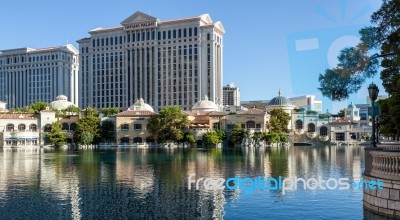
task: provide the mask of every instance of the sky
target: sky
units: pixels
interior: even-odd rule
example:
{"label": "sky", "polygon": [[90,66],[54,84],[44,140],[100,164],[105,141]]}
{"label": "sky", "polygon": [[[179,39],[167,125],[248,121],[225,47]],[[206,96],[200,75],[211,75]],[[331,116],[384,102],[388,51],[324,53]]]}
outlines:
{"label": "sky", "polygon": [[381,0],[248,0],[244,1],[220,0],[117,0],[110,1],[92,0],[71,0],[67,1],[55,0],[15,0],[3,2],[0,7],[0,50],[25,47],[38,48],[69,44],[78,47],[77,40],[89,36],[88,31],[98,27],[110,27],[119,26],[122,21],[138,10],[163,20],[196,16],[209,13],[214,22],[221,20],[225,28],[223,59],[223,85],[233,82],[241,89],[241,101],[258,100],[269,100],[276,96],[280,88],[283,95],[288,97],[311,94],[323,101],[323,109],[336,112],[351,102],[358,103],[366,103],[368,83],[374,82],[380,86],[381,94],[385,93],[378,75],[374,78],[368,80],[360,91],[345,101],[333,103],[322,97],[319,91],[318,75],[326,69],[335,65],[337,61],[336,56],[341,49],[355,45],[359,40],[358,29],[370,25],[370,15],[381,6]]}

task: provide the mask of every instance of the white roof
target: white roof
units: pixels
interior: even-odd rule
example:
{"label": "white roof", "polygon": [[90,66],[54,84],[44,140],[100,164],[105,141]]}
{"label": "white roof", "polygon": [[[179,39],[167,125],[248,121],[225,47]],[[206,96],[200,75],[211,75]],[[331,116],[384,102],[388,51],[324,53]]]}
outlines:
{"label": "white roof", "polygon": [[209,112],[214,111],[219,111],[220,108],[219,107],[217,104],[209,100],[207,96],[204,96],[204,99],[194,104],[192,108],[192,111],[196,112],[197,111]]}
{"label": "white roof", "polygon": [[51,108],[58,110],[63,110],[67,108],[72,105],[75,106],[72,102],[68,101],[68,100],[67,96],[64,95],[60,95],[56,97],[56,101],[51,102],[50,104]]}
{"label": "white roof", "polygon": [[143,99],[141,98],[135,102],[132,106],[130,106],[128,110],[141,111],[145,110],[149,111],[154,112],[154,110],[149,104],[145,103]]}

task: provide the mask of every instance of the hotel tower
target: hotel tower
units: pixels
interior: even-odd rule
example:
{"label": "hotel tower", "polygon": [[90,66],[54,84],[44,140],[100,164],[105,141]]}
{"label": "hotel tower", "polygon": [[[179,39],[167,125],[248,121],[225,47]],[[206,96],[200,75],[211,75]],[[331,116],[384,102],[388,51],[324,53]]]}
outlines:
{"label": "hotel tower", "polygon": [[6,102],[8,108],[24,107],[34,102],[52,102],[59,95],[65,95],[70,101],[76,105],[78,104],[78,85],[79,57],[78,50],[70,44],[65,46],[61,46],[46,48],[35,49],[29,48],[19,48],[0,51],[0,101]]}
{"label": "hotel tower", "polygon": [[201,100],[206,95],[210,100],[222,105],[223,47],[223,35],[225,31],[221,22],[213,22],[208,14],[194,17],[171,20],[161,20],[139,11],[122,21],[120,26],[109,28],[99,28],[89,31],[90,37],[78,40],[80,48],[80,77],[79,81],[80,107],[90,106],[99,108],[112,107],[126,108],[141,97],[158,111],[164,106],[173,105],[179,105],[185,110],[189,110],[194,103]]}

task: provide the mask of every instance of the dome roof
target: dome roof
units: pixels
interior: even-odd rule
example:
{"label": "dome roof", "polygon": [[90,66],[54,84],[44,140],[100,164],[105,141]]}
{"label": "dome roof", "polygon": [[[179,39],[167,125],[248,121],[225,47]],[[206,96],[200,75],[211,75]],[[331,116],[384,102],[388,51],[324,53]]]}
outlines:
{"label": "dome roof", "polygon": [[140,111],[146,111],[146,110],[154,113],[154,110],[149,104],[145,103],[143,99],[141,97],[140,99],[136,101],[133,105],[129,107],[129,110]]}
{"label": "dome roof", "polygon": [[215,111],[219,111],[219,108],[217,104],[209,100],[207,96],[204,96],[204,99],[194,104],[192,108],[192,111],[199,111],[208,112]]}
{"label": "dome roof", "polygon": [[348,106],[347,108],[352,109],[358,108],[351,102]]}
{"label": "dome roof", "polygon": [[278,96],[269,101],[268,105],[273,106],[290,106],[293,104],[290,101],[290,100],[283,96],[281,96],[281,92],[279,90],[278,95]]}
{"label": "dome roof", "polygon": [[63,95],[60,95],[56,97],[56,101],[51,102],[50,105],[52,109],[59,110],[63,110],[67,108],[72,105],[73,106],[75,106],[72,102],[68,101],[68,100],[67,96]]}

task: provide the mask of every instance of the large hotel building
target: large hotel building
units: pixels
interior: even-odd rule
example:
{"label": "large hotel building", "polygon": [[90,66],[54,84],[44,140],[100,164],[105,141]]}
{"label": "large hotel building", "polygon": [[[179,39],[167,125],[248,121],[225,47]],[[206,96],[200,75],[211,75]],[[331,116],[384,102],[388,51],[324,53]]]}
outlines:
{"label": "large hotel building", "polygon": [[141,12],[137,12],[121,22],[121,26],[110,28],[98,28],[89,32],[90,37],[78,40],[80,48],[80,77],[79,81],[80,101],[80,107],[92,106],[97,108],[112,107],[126,108],[137,100],[142,98],[157,110],[169,105],[178,105],[187,110],[204,96],[208,96],[211,101],[222,104],[223,46],[223,39],[224,29],[221,22],[213,22],[208,14],[195,17],[163,21]]}
{"label": "large hotel building", "polygon": [[78,104],[78,78],[79,65],[78,50],[71,45],[38,49],[24,48],[5,50],[0,50],[0,101],[6,102],[9,108],[13,108],[26,106],[32,103],[41,101],[50,103],[59,95],[63,95],[67,96],[69,100],[75,104]]}

